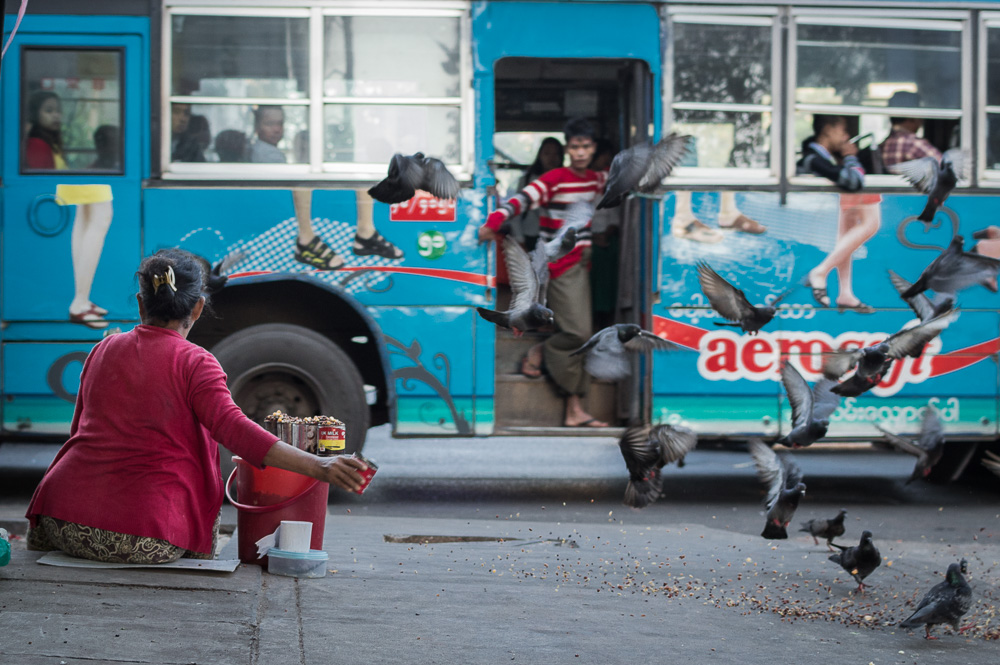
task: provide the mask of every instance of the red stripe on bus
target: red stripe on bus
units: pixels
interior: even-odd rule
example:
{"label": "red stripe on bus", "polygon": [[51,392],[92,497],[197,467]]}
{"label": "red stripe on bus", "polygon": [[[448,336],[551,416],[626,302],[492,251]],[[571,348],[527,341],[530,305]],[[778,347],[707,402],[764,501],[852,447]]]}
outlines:
{"label": "red stripe on bus", "polygon": [[653,332],[657,335],[677,344],[691,349],[698,350],[701,338],[709,331],[698,327],[667,318],[653,315]]}
{"label": "red stripe on bus", "polygon": [[931,378],[963,369],[981,361],[1000,351],[1000,338],[995,338],[974,345],[935,356],[931,360]]}

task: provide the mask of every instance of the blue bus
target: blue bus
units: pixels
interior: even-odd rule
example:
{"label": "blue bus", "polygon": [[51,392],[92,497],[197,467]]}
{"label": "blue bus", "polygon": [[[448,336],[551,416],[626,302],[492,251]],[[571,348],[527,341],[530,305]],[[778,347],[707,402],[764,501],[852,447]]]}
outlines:
{"label": "blue bus", "polygon": [[[563,428],[563,401],[548,383],[519,375],[519,360],[536,338],[517,339],[476,316],[475,307],[502,307],[510,297],[495,247],[477,243],[477,228],[517,184],[546,137],[559,137],[568,117],[588,117],[612,152],[675,131],[691,135],[691,151],[655,194],[633,197],[603,220],[593,306],[597,320],[636,322],[681,345],[683,350],[638,357],[631,379],[591,387],[589,411],[619,427],[642,420],[688,424],[706,438],[775,437],[789,428],[789,409],[777,370],[785,358],[814,382],[826,352],[881,340],[916,318],[892,288],[887,269],[912,282],[956,233],[984,254],[999,255],[1000,169],[1000,3],[983,1],[763,2],[364,0],[108,0],[95,4],[55,0],[31,4],[3,61],[0,89],[2,259],[0,313],[2,439],[58,442],[68,432],[82,360],[104,333],[137,324],[133,272],[141,257],[164,247],[184,247],[223,267],[230,278],[190,337],[219,357],[239,405],[255,419],[272,412],[336,415],[348,424],[347,450],[361,450],[368,427],[390,422],[396,436],[603,435],[621,430]],[[994,291],[977,286],[960,293],[961,316],[920,358],[897,363],[874,391],[842,401],[829,432],[830,440],[869,440],[881,436],[874,425],[912,434],[928,405],[939,410],[957,466],[998,435],[999,300]],[[939,151],[959,147],[971,166],[929,225],[917,220],[926,198],[885,167],[880,148],[899,119],[915,120],[919,136]],[[867,169],[865,193],[852,200],[824,179],[796,173],[796,163],[816,115],[842,116]],[[401,204],[374,203],[365,191],[384,176],[391,154],[420,152],[442,159],[463,184],[459,199],[443,202],[423,192]],[[760,303],[808,279],[784,298],[778,319],[756,337],[721,328],[699,289],[695,265],[704,260]],[[11,32],[18,2],[7,0],[4,30]],[[816,300],[814,287],[829,289],[829,307]],[[525,218],[514,233],[531,233]]]}

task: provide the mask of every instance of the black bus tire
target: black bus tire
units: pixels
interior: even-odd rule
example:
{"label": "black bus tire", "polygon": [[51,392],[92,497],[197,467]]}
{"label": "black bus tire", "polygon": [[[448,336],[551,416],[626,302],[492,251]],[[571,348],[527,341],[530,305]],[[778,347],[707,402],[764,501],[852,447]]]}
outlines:
{"label": "black bus tire", "polygon": [[227,374],[228,384],[237,403],[249,417],[260,423],[276,405],[291,415],[300,416],[319,414],[333,416],[344,422],[346,427],[346,454],[362,451],[370,421],[370,416],[361,375],[350,358],[336,343],[314,331],[295,325],[274,323],[252,326],[226,337],[211,349]]}

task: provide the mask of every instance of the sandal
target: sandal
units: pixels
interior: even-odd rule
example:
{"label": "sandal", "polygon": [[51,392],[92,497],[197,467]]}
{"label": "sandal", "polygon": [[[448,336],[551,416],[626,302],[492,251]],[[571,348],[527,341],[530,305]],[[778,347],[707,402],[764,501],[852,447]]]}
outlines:
{"label": "sandal", "polygon": [[838,304],[838,310],[841,314],[846,311],[853,311],[862,314],[871,314],[876,312],[875,308],[869,305],[859,301],[858,305],[844,305]]}
{"label": "sandal", "polygon": [[825,287],[811,287],[813,297],[816,301],[819,304],[823,307],[830,307],[830,301]]}
{"label": "sandal", "polygon": [[766,232],[767,228],[758,222],[741,213],[731,224],[718,223],[721,229],[730,230],[734,230],[750,234],[760,235]]}
{"label": "sandal", "polygon": [[674,237],[683,238],[698,242],[712,244],[720,242],[725,238],[721,231],[710,227],[698,220],[695,220],[683,227],[676,227],[672,225],[672,230],[671,232]]}
{"label": "sandal", "polygon": [[338,257],[335,251],[331,248],[317,235],[307,244],[303,245],[296,240],[296,248],[295,257],[296,261],[303,263],[319,270],[336,270],[344,266],[342,258],[340,263],[333,263]]}
{"label": "sandal", "polygon": [[353,250],[355,255],[360,256],[376,255],[392,260],[403,259],[404,252],[387,240],[377,231],[369,238],[365,239],[355,234]]}
{"label": "sandal", "polygon": [[74,323],[79,323],[93,329],[105,329],[109,324],[92,304],[86,311],[74,314],[71,310],[69,313],[69,320]]}

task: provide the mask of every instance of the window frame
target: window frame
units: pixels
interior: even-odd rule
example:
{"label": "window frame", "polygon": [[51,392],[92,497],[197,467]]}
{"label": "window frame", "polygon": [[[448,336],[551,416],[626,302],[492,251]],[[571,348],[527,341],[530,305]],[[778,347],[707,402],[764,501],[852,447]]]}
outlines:
{"label": "window frame", "polygon": [[[930,118],[954,118],[959,120],[962,149],[972,152],[976,142],[973,137],[973,55],[971,15],[970,11],[948,10],[926,10],[904,11],[898,10],[792,7],[790,13],[788,27],[788,54],[785,74],[788,89],[784,143],[786,171],[783,175],[789,186],[835,189],[835,185],[818,176],[796,174],[796,143],[794,119],[798,111],[829,113],[837,115],[899,115],[899,108],[850,105],[800,104],[796,100],[798,65],[798,28],[799,24],[818,25],[844,25],[862,18],[866,27],[934,29],[960,32],[960,55],[961,97],[958,109],[913,109],[913,117]],[[865,187],[876,187],[911,189],[911,185],[901,176],[889,174],[867,174]],[[968,188],[977,181],[974,173],[970,181],[960,181],[957,187]]]}
{"label": "window frame", "polygon": [[[384,179],[387,163],[325,162],[323,152],[325,135],[324,110],[328,104],[439,107],[457,108],[459,115],[459,162],[446,164],[458,180],[471,180],[474,161],[474,110],[471,51],[471,26],[468,0],[429,0],[404,2],[397,0],[303,0],[287,7],[277,7],[275,1],[247,0],[217,0],[206,2],[191,0],[168,0],[163,7],[161,102],[160,168],[163,180],[276,180],[366,182]],[[185,15],[258,17],[307,18],[309,35],[308,54],[309,70],[306,96],[301,99],[241,98],[236,102],[229,98],[172,95],[172,17]],[[446,17],[458,19],[460,62],[458,97],[441,98],[386,98],[325,96],[324,91],[325,19],[330,16]],[[306,107],[309,129],[309,162],[292,164],[208,163],[174,162],[170,161],[170,109],[172,103],[244,105],[248,103]]]}
{"label": "window frame", "polygon": [[20,47],[20,66],[18,92],[18,105],[17,116],[20,128],[27,126],[27,100],[24,96],[26,81],[27,54],[33,51],[62,51],[66,52],[95,51],[112,52],[117,54],[119,94],[117,102],[119,118],[119,144],[118,148],[120,163],[119,169],[27,169],[25,163],[26,135],[18,134],[17,166],[18,175],[27,177],[51,175],[113,177],[121,177],[126,175],[125,133],[126,113],[125,103],[126,89],[126,50],[124,46],[78,45],[62,45],[26,44]]}
{"label": "window frame", "polygon": [[988,134],[988,116],[991,112],[1000,115],[1000,105],[992,106],[987,105],[988,91],[988,30],[993,29],[1000,30],[1000,11],[993,12],[981,12],[979,17],[978,34],[978,67],[977,94],[980,102],[977,106],[976,123],[979,129],[976,142],[977,152],[974,162],[974,171],[978,176],[978,186],[987,188],[994,187],[1000,187],[1000,169],[990,169],[986,163]]}
{"label": "window frame", "polygon": [[[662,69],[663,73],[663,133],[669,132],[674,123],[674,109],[766,113],[771,114],[769,167],[765,168],[714,167],[676,167],[668,179],[671,185],[704,185],[721,183],[743,185],[779,185],[782,130],[785,119],[781,101],[782,66],[781,49],[782,29],[779,9],[775,6],[709,6],[671,5],[666,7],[663,15],[665,40]],[[674,26],[676,22],[707,25],[747,25],[771,26],[771,104],[740,104],[697,102],[675,102],[674,97]]]}

